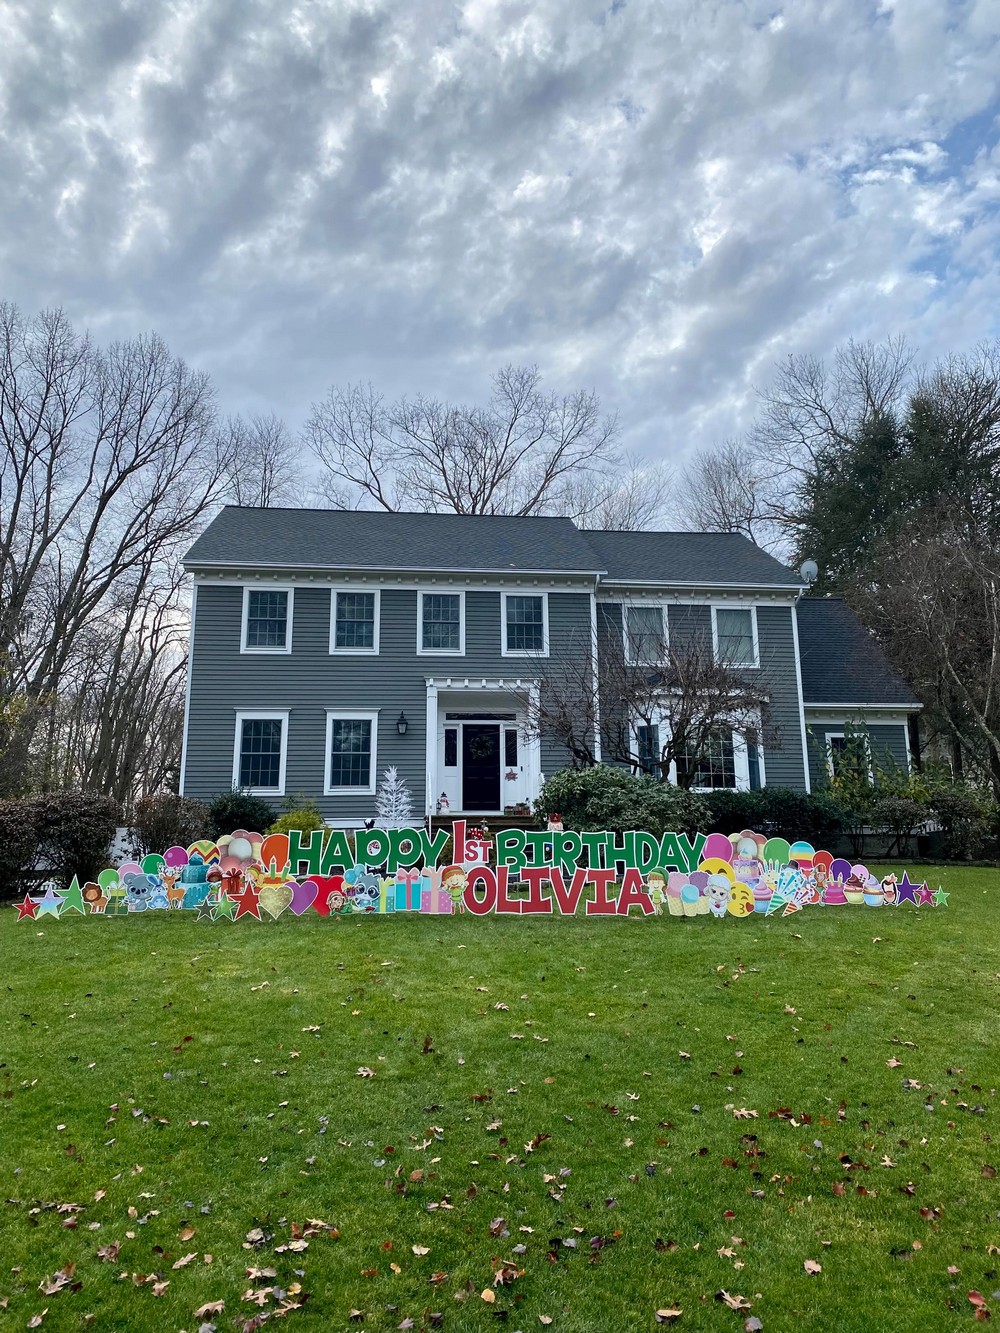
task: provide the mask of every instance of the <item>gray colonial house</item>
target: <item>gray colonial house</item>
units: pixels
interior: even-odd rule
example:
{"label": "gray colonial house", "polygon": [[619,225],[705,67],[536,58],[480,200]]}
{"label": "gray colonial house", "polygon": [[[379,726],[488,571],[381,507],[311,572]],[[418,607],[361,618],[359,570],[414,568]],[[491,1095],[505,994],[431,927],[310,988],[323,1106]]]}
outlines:
{"label": "gray colonial house", "polygon": [[409,785],[417,818],[436,813],[495,815],[535,799],[545,778],[570,762],[568,753],[528,724],[528,715],[553,659],[575,652],[595,652],[607,636],[621,635],[630,647],[701,630],[721,655],[765,682],[776,744],[746,745],[738,735],[722,737],[699,771],[700,786],[748,789],[770,783],[809,792],[826,766],[832,770],[853,728],[866,732],[873,750],[909,764],[909,724],[920,704],[841,601],[807,596],[801,577],[737,534],[583,531],[565,518],[480,516],[226,507],[192,546],[184,564],[193,577],[192,622],[181,778],[181,793],[208,800],[237,786],[281,802],[301,795],[316,800],[331,826],[351,827],[372,815],[375,787],[390,764]]}

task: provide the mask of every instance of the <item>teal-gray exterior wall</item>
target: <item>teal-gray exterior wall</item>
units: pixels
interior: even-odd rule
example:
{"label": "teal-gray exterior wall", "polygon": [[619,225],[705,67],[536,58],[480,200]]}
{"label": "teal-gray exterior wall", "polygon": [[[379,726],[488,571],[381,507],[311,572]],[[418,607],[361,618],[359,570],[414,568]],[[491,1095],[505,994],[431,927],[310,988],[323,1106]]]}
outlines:
{"label": "teal-gray exterior wall", "polygon": [[[373,814],[373,797],[368,794],[325,796],[327,708],[379,710],[376,770],[379,779],[387,766],[395,765],[409,788],[418,818],[426,807],[426,677],[533,679],[549,670],[546,660],[501,655],[501,592],[467,588],[465,655],[417,655],[417,589],[383,586],[380,597],[379,654],[353,656],[329,653],[331,587],[295,584],[291,652],[287,654],[241,654],[242,586],[199,583],[193,627],[189,710],[183,779],[185,795],[208,800],[232,787],[236,713],[271,709],[289,712],[285,787],[286,799],[301,794],[316,801],[328,820],[360,820]],[[548,594],[550,659],[586,648],[590,641],[591,594],[553,591]],[[569,762],[567,752],[549,740],[541,745],[541,768],[546,777]],[[395,722],[402,710],[409,724],[406,736],[399,736]],[[511,591],[534,592],[533,586],[512,587]]]}
{"label": "teal-gray exterior wall", "polygon": [[[763,749],[765,777],[768,785],[778,785],[800,790],[806,790],[807,759],[803,752],[801,714],[791,605],[757,604],[759,666],[755,671],[765,683],[770,697],[770,717],[765,733]],[[678,603],[667,607],[668,633],[671,643],[679,647],[697,636],[703,636],[709,645],[712,639],[712,613],[710,604]],[[622,603],[601,602],[598,616],[598,644],[602,648],[622,633]]]}
{"label": "teal-gray exterior wall", "polygon": [[909,767],[909,752],[906,722],[902,719],[897,723],[884,723],[866,722],[861,714],[855,714],[851,722],[819,721],[807,721],[809,763],[814,791],[828,782],[827,761],[827,739],[830,734],[842,734],[849,728],[868,733],[872,760],[875,765],[884,767],[894,765],[906,771]]}

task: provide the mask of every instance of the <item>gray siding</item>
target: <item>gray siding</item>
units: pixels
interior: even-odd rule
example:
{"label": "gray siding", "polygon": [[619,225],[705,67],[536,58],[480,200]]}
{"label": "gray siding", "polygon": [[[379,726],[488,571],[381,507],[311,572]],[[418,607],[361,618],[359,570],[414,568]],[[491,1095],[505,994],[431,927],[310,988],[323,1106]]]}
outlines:
{"label": "gray siding", "polygon": [[[289,711],[285,798],[301,793],[317,801],[327,819],[361,819],[372,815],[373,799],[369,794],[324,796],[327,708],[379,709],[377,775],[394,764],[410,787],[416,815],[423,815],[426,753],[426,676],[532,678],[547,671],[545,662],[501,656],[501,593],[494,591],[466,591],[466,654],[462,656],[417,656],[417,590],[384,587],[381,592],[379,655],[341,655],[329,653],[331,595],[329,587],[295,586],[292,651],[288,655],[240,654],[242,587],[199,584],[193,635],[190,709],[184,788],[187,795],[206,800],[231,789],[236,711],[272,708]],[[578,641],[590,643],[590,594],[549,592],[550,651],[553,655]],[[542,770],[548,776],[568,761],[560,746],[542,745]],[[405,738],[398,735],[395,723],[402,710],[410,723]]]}
{"label": "gray siding", "polygon": [[[806,760],[803,754],[791,607],[786,605],[758,605],[757,612],[760,666],[759,673],[766,683],[771,699],[771,718],[765,733],[763,749],[766,781],[771,786],[780,785],[803,791],[805,787]],[[701,636],[711,645],[712,626],[711,605],[683,603],[668,606],[668,631],[672,645],[679,647]],[[599,606],[599,646],[621,634],[622,612],[620,603],[606,603]],[[614,707],[614,700],[603,705],[610,712]]]}
{"label": "gray siding", "polygon": [[908,771],[909,765],[906,722],[894,723],[867,723],[855,714],[848,722],[808,722],[810,772],[814,790],[828,782],[828,772],[826,766],[827,735],[842,733],[850,726],[859,731],[868,731],[873,763],[884,766],[890,762]]}
{"label": "gray siding", "polygon": [[765,729],[764,757],[766,784],[804,790],[806,785],[807,756],[803,754],[802,731],[792,621],[793,607],[786,605],[757,605],[757,616],[760,665],[760,673],[769,688],[771,700],[770,722]]}

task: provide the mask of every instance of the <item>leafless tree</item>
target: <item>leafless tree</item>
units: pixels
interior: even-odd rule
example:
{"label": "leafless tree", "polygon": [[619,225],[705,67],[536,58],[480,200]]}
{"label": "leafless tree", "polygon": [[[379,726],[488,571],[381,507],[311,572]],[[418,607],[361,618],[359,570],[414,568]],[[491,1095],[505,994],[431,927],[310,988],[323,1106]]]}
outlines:
{"label": "leafless tree", "polygon": [[929,722],[956,742],[969,765],[985,777],[1000,800],[1000,558],[994,541],[987,535],[971,532],[965,517],[948,511],[884,550],[857,602],[862,617],[876,628],[891,657],[906,675],[927,709]]}
{"label": "leafless tree", "polygon": [[[89,635],[118,618],[125,654],[130,644],[141,650],[145,609],[175,607],[177,562],[222,491],[230,460],[217,428],[214,397],[208,380],[171,355],[159,337],[144,336],[101,349],[74,330],[60,311],[25,318],[14,306],[0,305],[0,691],[0,789],[16,790],[30,779],[41,722],[87,657]],[[126,601],[143,610],[138,619],[120,612]]]}
{"label": "leafless tree", "polygon": [[606,474],[585,473],[579,477],[571,477],[554,502],[559,511],[573,518],[584,528],[624,531],[638,531],[652,528],[662,521],[673,500],[673,470],[662,460],[646,462],[629,454],[624,454],[619,465]]}
{"label": "leafless tree", "polygon": [[543,391],[538,368],[506,366],[493,377],[491,397],[485,406],[445,403],[420,396],[388,405],[370,384],[333,388],[323,401],[314,405],[305,430],[305,441],[320,464],[326,497],[335,507],[513,515],[565,513],[566,495],[579,495],[589,481],[603,482],[621,462],[615,445],[617,426],[613,416],[602,416],[598,396],[585,390],[563,396]]}
{"label": "leafless tree", "polygon": [[783,519],[785,500],[785,482],[782,470],[769,463],[762,452],[749,439],[730,439],[701,453],[686,467],[680,489],[679,509],[686,530],[739,533],[764,549],[779,554],[784,554],[788,544],[788,531]]}
{"label": "leafless tree", "polygon": [[535,691],[525,693],[522,702],[527,718],[527,730],[565,746],[578,767],[611,761],[692,787],[720,739],[735,736],[757,743],[770,720],[769,693],[755,673],[748,673],[714,655],[710,635],[687,636],[678,644],[644,642],[643,663],[634,663],[620,632],[602,635],[595,674],[592,642],[581,637],[550,661]]}
{"label": "leafless tree", "polygon": [[272,413],[229,417],[222,426],[223,444],[221,452],[230,459],[223,497],[232,504],[254,507],[293,506],[301,497],[299,448],[282,420]]}

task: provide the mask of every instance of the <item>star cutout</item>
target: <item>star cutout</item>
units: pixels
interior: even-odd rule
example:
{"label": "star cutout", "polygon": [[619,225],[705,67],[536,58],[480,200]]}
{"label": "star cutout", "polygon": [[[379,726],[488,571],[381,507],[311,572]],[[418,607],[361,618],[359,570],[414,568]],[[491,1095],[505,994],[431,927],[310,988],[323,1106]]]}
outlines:
{"label": "star cutout", "polygon": [[22,902],[14,904],[18,914],[17,920],[19,921],[25,918],[35,919],[36,913],[36,902],[26,894]]}
{"label": "star cutout", "polygon": [[250,887],[244,889],[243,893],[235,897],[236,910],[234,919],[238,920],[243,915],[251,915],[260,920],[260,912],[258,894]]}
{"label": "star cutout", "polygon": [[62,904],[59,915],[64,915],[69,912],[74,911],[82,915],[86,913],[80,885],[77,876],[74,876],[68,889],[60,891],[59,894]]}
{"label": "star cutout", "polygon": [[897,886],[897,905],[901,905],[904,901],[908,901],[916,905],[916,898],[915,896],[918,886],[911,882],[908,876],[908,872],[904,871],[902,879]]}
{"label": "star cutout", "polygon": [[233,922],[236,905],[234,898],[224,893],[214,905],[215,911],[214,915],[216,919],[223,918]]}
{"label": "star cutout", "polygon": [[934,906],[947,906],[949,894],[944,891],[942,887],[939,886],[933,896]]}
{"label": "star cutout", "polygon": [[197,912],[197,920],[214,920],[216,917],[216,910],[218,903],[210,897],[206,897],[198,907]]}
{"label": "star cutout", "polygon": [[54,887],[50,883],[43,898],[33,900],[38,909],[37,915],[40,917],[49,914],[58,918],[62,904],[62,898],[56,894]]}
{"label": "star cutout", "polygon": [[917,890],[917,898],[919,906],[929,906],[933,905],[933,895],[925,881]]}

